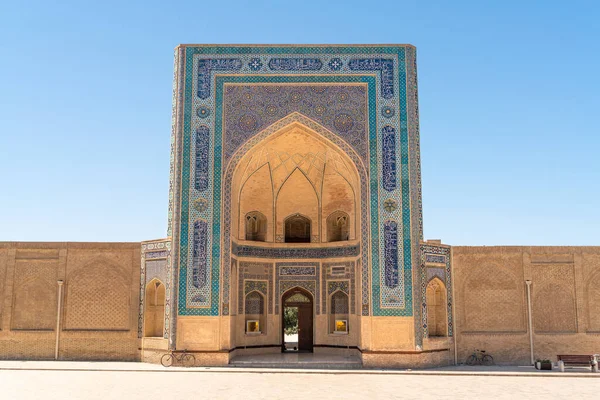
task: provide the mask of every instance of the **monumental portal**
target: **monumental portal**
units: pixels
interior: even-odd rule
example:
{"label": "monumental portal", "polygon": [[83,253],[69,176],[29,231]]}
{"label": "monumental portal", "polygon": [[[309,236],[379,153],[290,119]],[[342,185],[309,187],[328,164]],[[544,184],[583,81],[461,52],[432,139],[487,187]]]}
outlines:
{"label": "monumental portal", "polygon": [[0,358],[127,359],[157,362],[167,350],[192,350],[199,365],[225,365],[236,357],[287,351],[283,326],[284,309],[297,308],[299,329],[296,350],[334,355],[351,354],[366,366],[413,367],[453,363],[481,346],[493,352],[498,362],[527,362],[537,340],[536,354],[551,359],[558,350],[595,351],[600,343],[600,308],[592,299],[600,295],[600,247],[452,247],[423,239],[416,57],[415,47],[407,45],[182,45],[175,49],[168,238],[137,243],[0,243],[0,316]]}

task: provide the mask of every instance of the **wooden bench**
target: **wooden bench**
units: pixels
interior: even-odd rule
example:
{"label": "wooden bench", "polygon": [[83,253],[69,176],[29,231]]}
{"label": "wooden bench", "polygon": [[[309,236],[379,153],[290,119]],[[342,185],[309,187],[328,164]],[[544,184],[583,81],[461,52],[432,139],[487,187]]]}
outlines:
{"label": "wooden bench", "polygon": [[592,368],[592,372],[598,372],[598,360],[599,356],[597,355],[557,355],[558,359],[559,371],[564,372],[565,365],[576,366],[589,366]]}

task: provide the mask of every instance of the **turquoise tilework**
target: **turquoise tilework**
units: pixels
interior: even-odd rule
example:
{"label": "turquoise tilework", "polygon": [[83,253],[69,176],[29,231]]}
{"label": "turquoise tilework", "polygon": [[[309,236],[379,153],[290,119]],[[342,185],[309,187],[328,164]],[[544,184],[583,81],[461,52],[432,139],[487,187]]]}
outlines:
{"label": "turquoise tilework", "polygon": [[[371,73],[357,74],[352,76],[336,76],[343,73],[348,74],[347,68],[340,69],[336,60],[327,62],[327,58],[337,54],[345,57],[335,58],[343,63],[350,57],[376,56],[394,57],[397,86],[391,103],[399,111],[384,121],[378,106],[382,104],[390,105],[381,98],[377,81],[369,86],[369,184],[371,193],[370,214],[372,253],[368,263],[363,262],[364,269],[370,264],[372,269],[370,310],[362,314],[385,315],[412,315],[412,274],[411,247],[415,237],[412,233],[411,224],[410,174],[409,170],[405,46],[362,47],[313,46],[301,47],[240,47],[200,46],[196,47],[185,47],[185,77],[183,127],[183,150],[180,156],[182,162],[181,177],[181,209],[179,220],[178,244],[180,248],[179,255],[179,294],[178,313],[182,315],[219,315],[219,305],[221,250],[220,246],[221,228],[217,222],[221,220],[220,207],[211,207],[212,235],[209,246],[211,259],[210,303],[200,306],[191,305],[187,296],[190,226],[192,222],[190,208],[194,199],[189,195],[198,196],[190,190],[190,182],[193,178],[191,157],[194,109],[193,105],[196,89],[194,80],[197,75],[194,65],[194,56],[203,57],[225,55],[240,57],[258,56],[252,67],[244,69],[241,76],[230,78],[245,82],[256,82],[260,74],[273,74],[269,78],[280,79],[284,82],[333,82],[337,79],[372,79]],[[390,218],[387,214],[380,216],[383,211],[383,203],[390,195],[383,199],[380,193],[380,175],[378,151],[380,145],[379,128],[384,124],[394,124],[400,133],[399,155],[400,181],[399,189],[391,195],[401,203],[399,211],[402,225],[401,245],[404,277],[402,302],[393,308],[382,303],[381,293],[388,288],[381,288],[380,257],[382,245],[380,241],[380,219]],[[278,76],[271,71],[266,71],[269,57],[276,54],[323,55],[325,72],[321,75],[308,75],[296,72],[297,76]],[[215,89],[214,103],[215,113],[205,119],[205,123],[213,122],[211,154],[221,155],[221,127],[217,116],[221,114],[221,90]],[[212,205],[221,205],[221,184],[220,179],[222,168],[220,157],[213,158],[214,178],[212,190]],[[224,288],[224,298],[228,298],[229,288]],[[249,74],[257,68],[255,77]],[[399,127],[394,122],[394,118],[399,120]],[[337,73],[335,77],[324,73]]]}

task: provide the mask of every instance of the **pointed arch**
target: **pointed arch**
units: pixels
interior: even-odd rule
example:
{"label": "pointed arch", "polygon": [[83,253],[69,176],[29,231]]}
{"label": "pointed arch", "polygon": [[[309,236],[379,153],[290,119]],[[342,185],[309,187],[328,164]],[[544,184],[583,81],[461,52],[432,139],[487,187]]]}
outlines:
{"label": "pointed arch", "polygon": [[[328,209],[341,208],[351,215],[356,224],[360,223],[356,209],[360,201],[361,184],[365,182],[364,175],[360,174],[356,163],[360,158],[352,158],[345,152],[351,150],[350,146],[343,150],[331,140],[304,124],[295,121],[275,131],[266,130],[241,147],[234,155],[227,168],[227,175],[232,178],[224,182],[231,182],[231,197],[239,200],[242,208],[232,207],[233,221],[242,221],[242,216],[252,208],[261,212],[274,222],[268,231],[267,236],[274,235],[276,241],[283,242],[284,234],[283,217],[295,213],[307,215],[312,222],[311,226],[313,241],[319,241],[322,229],[322,198],[326,196]],[[261,182],[260,189],[246,196],[248,182],[252,187]],[[273,193],[272,206],[269,205],[268,193]],[[246,198],[252,199],[251,205],[246,205]],[[269,217],[269,212],[273,213],[273,218]],[[242,237],[241,233],[236,237]]]}
{"label": "pointed arch", "polygon": [[[313,293],[306,289],[299,286],[295,286],[284,291],[280,298],[282,299],[281,304],[285,306],[286,302],[291,299],[293,303],[293,296],[300,294],[305,298],[311,303],[314,303],[315,299]],[[303,303],[304,301],[300,301]]]}
{"label": "pointed arch", "polygon": [[348,325],[349,315],[349,296],[342,290],[338,289],[330,295],[329,301],[330,305],[329,314],[329,325],[330,333],[348,333],[349,329]]}
{"label": "pointed arch", "polygon": [[428,337],[434,337],[447,336],[448,327],[447,322],[447,311],[446,307],[447,299],[446,285],[437,277],[433,277],[428,283],[426,289],[426,303],[427,317]]}
{"label": "pointed arch", "polygon": [[311,219],[306,216],[297,213],[284,218],[284,242],[289,243],[311,243]]}
{"label": "pointed arch", "polygon": [[245,240],[265,242],[267,230],[267,220],[264,214],[258,211],[251,211],[245,215]]}
{"label": "pointed arch", "polygon": [[263,294],[256,290],[253,290],[246,294],[244,301],[244,310],[246,330],[246,334],[260,334],[265,333],[266,327],[265,299]]}
{"label": "pointed arch", "polygon": [[[368,196],[369,190],[368,169],[364,159],[354,150],[350,144],[317,122],[299,113],[295,112],[283,118],[257,134],[239,147],[226,163],[221,181],[223,185],[223,203],[222,207],[223,237],[221,254],[224,265],[229,265],[232,253],[232,231],[230,221],[237,221],[239,217],[239,211],[232,202],[241,185],[243,177],[239,171],[251,166],[249,162],[255,150],[267,143],[271,139],[282,135],[294,129],[300,129],[320,142],[327,145],[337,156],[331,159],[331,163],[339,171],[346,170],[354,176],[353,193],[355,201],[354,207],[356,215],[353,219],[357,239],[364,243],[361,247],[361,276],[366,287],[370,285],[369,269],[370,248],[367,244],[369,237],[369,207]],[[260,167],[268,163],[270,170],[280,164],[281,159],[276,159],[277,165],[272,165],[268,159],[265,151],[263,159],[254,165]],[[284,242],[283,232],[277,235],[274,227],[273,232],[275,242]],[[225,275],[223,285],[228,286],[229,277]],[[369,309],[363,307],[363,314],[368,315]],[[319,225],[321,220],[323,216],[319,215]],[[274,211],[272,220],[276,220]]]}
{"label": "pointed arch", "polygon": [[144,313],[144,337],[163,337],[164,333],[164,319],[165,311],[166,289],[164,283],[157,278],[153,278],[146,286],[145,292]]}
{"label": "pointed arch", "polygon": [[326,224],[327,232],[327,242],[347,241],[350,237],[350,216],[344,211],[339,210],[330,214],[327,218]]}

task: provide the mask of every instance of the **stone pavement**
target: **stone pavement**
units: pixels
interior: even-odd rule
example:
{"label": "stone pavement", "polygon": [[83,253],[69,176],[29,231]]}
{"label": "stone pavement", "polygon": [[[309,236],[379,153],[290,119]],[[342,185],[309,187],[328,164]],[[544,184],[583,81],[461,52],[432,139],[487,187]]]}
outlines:
{"label": "stone pavement", "polygon": [[482,398],[508,399],[523,398],[534,399],[573,398],[582,399],[597,398],[600,388],[599,375],[587,371],[580,373],[549,374],[518,371],[513,367],[496,367],[491,371],[447,370],[395,371],[355,370],[342,371],[241,369],[237,368],[195,368],[191,369],[175,368],[166,369],[161,366],[137,363],[44,362],[1,361],[0,366],[0,399],[91,399],[170,399],[183,398],[222,399],[250,397],[254,399],[329,399],[334,398],[357,399],[385,399],[396,398],[419,399]]}

